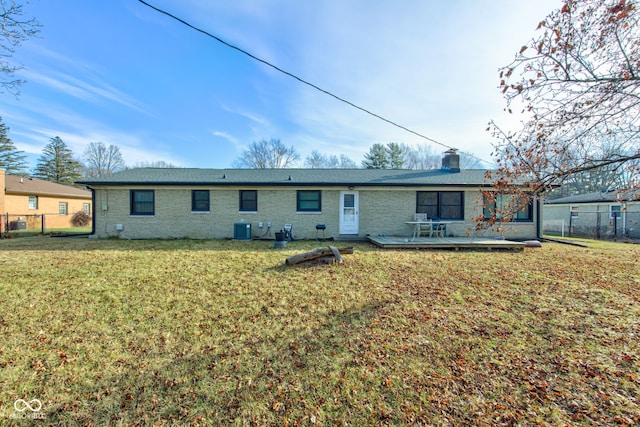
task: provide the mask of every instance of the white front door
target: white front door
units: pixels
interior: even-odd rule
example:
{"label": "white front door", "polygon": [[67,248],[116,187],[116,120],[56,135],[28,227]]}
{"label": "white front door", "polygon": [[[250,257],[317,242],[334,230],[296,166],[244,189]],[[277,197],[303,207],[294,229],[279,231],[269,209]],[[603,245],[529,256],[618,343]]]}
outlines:
{"label": "white front door", "polygon": [[340,191],[340,215],[339,234],[359,234],[359,195],[357,191]]}

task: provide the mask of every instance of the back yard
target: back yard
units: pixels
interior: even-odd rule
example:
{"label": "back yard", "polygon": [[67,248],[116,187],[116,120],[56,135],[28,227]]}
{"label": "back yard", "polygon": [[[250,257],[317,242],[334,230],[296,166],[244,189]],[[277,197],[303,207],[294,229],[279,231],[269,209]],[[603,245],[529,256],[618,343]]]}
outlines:
{"label": "back yard", "polygon": [[640,245],[596,243],[589,249],[556,244],[519,252],[392,251],[360,244],[342,265],[284,266],[285,257],[319,247],[318,242],[294,242],[277,251],[270,242],[192,241],[129,241],[34,237],[0,241],[0,424],[20,424],[23,418],[38,418],[51,425],[368,425],[640,425]]}

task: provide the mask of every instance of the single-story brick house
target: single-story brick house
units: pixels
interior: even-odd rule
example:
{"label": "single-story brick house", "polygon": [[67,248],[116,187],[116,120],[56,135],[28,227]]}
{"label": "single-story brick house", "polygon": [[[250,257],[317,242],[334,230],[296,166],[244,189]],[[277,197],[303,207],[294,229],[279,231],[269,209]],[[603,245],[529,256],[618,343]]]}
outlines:
{"label": "single-story brick house", "polygon": [[27,228],[40,228],[42,223],[42,216],[46,216],[46,228],[66,228],[71,227],[70,221],[74,213],[82,211],[90,215],[92,210],[92,193],[84,189],[28,177],[5,174],[5,169],[0,169],[0,187],[4,190],[0,194],[0,214],[9,216],[9,221],[1,221],[3,232],[7,222],[17,221],[24,222]]}
{"label": "single-story brick house", "polygon": [[544,232],[595,238],[604,238],[623,237],[640,238],[640,190],[609,190],[565,197],[553,200],[548,200],[543,207],[544,215]]}
{"label": "single-story brick house", "polygon": [[[380,234],[406,236],[411,234],[411,228],[404,222],[412,220],[415,213],[427,213],[430,217],[448,221],[447,235],[464,236],[475,228],[474,219],[483,213],[483,206],[479,199],[481,187],[487,188],[485,177],[486,170],[459,170],[457,153],[443,159],[443,168],[434,170],[316,169],[224,169],[146,168],[124,170],[96,180],[82,181],[94,194],[94,237],[151,238],[196,238],[209,239],[238,238],[239,232],[245,238],[271,238],[287,224],[291,224],[293,239],[316,239],[318,224],[324,224],[326,237],[365,239],[367,235],[375,236]],[[540,235],[538,226],[540,213],[538,201],[533,201],[528,210],[511,220],[504,237],[522,239],[535,238]]]}

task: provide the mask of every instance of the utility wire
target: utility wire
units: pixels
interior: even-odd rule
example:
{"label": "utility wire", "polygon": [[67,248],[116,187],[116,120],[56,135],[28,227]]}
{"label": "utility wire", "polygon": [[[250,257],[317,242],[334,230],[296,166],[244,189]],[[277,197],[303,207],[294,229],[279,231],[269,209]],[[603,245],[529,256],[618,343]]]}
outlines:
{"label": "utility wire", "polygon": [[[458,151],[457,149],[440,142],[379,115],[369,110],[359,106],[353,103],[293,74],[287,71],[282,69],[275,65],[254,55],[247,51],[224,40],[174,15],[143,0],[138,0],[139,2],[156,11],[169,17],[194,30],[214,39],[222,44],[272,68],[296,80],[321,92],[363,112],[394,126],[445,148]],[[489,162],[469,154],[467,155],[482,162],[490,164]]]}

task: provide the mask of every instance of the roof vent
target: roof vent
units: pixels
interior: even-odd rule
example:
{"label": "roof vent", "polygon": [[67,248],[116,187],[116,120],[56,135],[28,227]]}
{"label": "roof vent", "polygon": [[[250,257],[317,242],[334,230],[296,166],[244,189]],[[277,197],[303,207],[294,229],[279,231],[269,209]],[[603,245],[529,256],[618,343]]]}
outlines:
{"label": "roof vent", "polygon": [[226,179],[227,178],[226,174],[223,174],[222,179]]}
{"label": "roof vent", "polygon": [[291,175],[289,175],[288,180],[288,181],[292,181],[292,179]]}
{"label": "roof vent", "polygon": [[460,173],[460,157],[457,153],[457,149],[451,149],[444,152],[444,156],[442,160],[442,165],[441,170],[446,171],[453,173]]}

